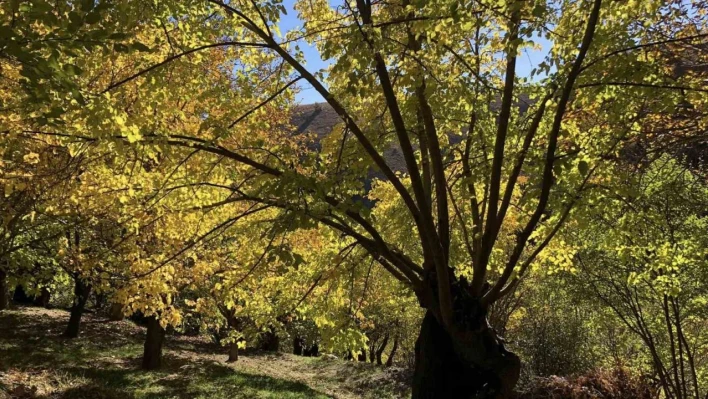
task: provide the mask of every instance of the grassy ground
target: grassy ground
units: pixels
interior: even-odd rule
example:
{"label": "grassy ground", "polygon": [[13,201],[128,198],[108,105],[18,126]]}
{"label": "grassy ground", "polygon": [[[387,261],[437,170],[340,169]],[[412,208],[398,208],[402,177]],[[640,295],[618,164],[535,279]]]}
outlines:
{"label": "grassy ground", "polygon": [[82,334],[78,339],[70,340],[60,337],[69,316],[65,311],[32,308],[21,308],[16,310],[0,312],[0,399],[60,398],[73,399],[93,398],[122,399],[191,398],[225,399],[266,398],[280,399],[329,398],[393,398],[407,396],[405,385],[401,383],[401,371],[394,369],[384,369],[373,365],[318,358],[305,358],[288,354],[250,353],[241,357],[236,364],[226,364],[222,350],[198,338],[173,336],[167,336],[163,370],[155,372],[145,372],[140,370],[144,330],[130,322],[109,322],[101,318],[86,314],[82,327]]}

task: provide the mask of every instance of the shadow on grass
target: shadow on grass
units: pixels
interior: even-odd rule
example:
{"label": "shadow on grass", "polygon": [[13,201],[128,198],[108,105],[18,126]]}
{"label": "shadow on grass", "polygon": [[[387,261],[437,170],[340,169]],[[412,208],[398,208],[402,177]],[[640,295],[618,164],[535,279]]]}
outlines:
{"label": "shadow on grass", "polygon": [[[232,398],[236,399],[247,398],[284,398],[293,399],[318,398],[323,399],[327,397],[304,384],[260,375],[238,372],[228,367],[204,362],[185,362],[181,359],[170,357],[166,359],[167,366],[160,371],[146,372],[133,368],[115,369],[87,367],[71,367],[63,370],[87,383],[66,389],[60,394],[61,398],[71,399],[96,398],[116,399],[203,398]],[[46,398],[57,398],[56,393]]]}
{"label": "shadow on grass", "polygon": [[136,329],[123,331],[127,336],[120,336],[121,331],[107,326],[100,320],[87,321],[82,327],[86,333],[77,339],[69,340],[59,336],[64,326],[61,319],[47,317],[29,316],[20,312],[0,313],[0,372],[31,373],[45,372],[69,382],[60,383],[58,378],[50,378],[51,391],[45,395],[33,395],[26,398],[55,399],[59,398],[74,399],[94,398],[117,399],[199,398],[227,399],[266,398],[301,399],[310,398],[323,399],[329,397],[302,383],[238,371],[214,361],[192,357],[187,358],[165,353],[162,370],[148,373],[139,369],[142,343],[138,338],[143,333],[135,334]]}

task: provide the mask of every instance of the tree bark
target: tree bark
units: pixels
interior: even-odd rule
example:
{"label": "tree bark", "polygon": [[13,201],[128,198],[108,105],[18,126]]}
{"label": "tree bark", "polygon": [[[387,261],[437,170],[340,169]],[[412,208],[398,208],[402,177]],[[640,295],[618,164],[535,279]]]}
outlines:
{"label": "tree bark", "polygon": [[100,293],[102,294],[96,294],[95,297],[95,309],[97,310],[101,310],[105,308],[107,303],[107,297],[105,293]]}
{"label": "tree bark", "polygon": [[279,349],[279,338],[276,333],[275,329],[271,327],[268,331],[261,333],[261,349],[265,351],[277,352]]}
{"label": "tree bark", "polygon": [[239,352],[238,345],[238,341],[235,341],[230,344],[229,351],[229,356],[227,362],[229,363],[236,362],[238,359],[238,350]]}
{"label": "tree bark", "polygon": [[372,340],[371,341],[369,349],[369,361],[372,363],[374,363],[376,358],[376,341]]}
{"label": "tree bark", "polygon": [[165,333],[165,329],[160,325],[159,320],[154,316],[150,316],[147,321],[147,330],[146,339],[144,345],[144,351],[142,365],[142,370],[155,370],[161,368],[162,352],[162,348],[164,341]]}
{"label": "tree bark", "polygon": [[378,365],[382,365],[382,355],[388,343],[389,337],[388,333],[386,334],[380,346],[376,352],[376,362]]}
{"label": "tree bark", "polygon": [[319,346],[317,342],[314,342],[310,347],[305,350],[304,355],[310,357],[318,357],[319,355]]}
{"label": "tree bark", "polygon": [[34,299],[34,303],[36,306],[40,306],[45,308],[49,308],[50,298],[51,300],[51,294],[49,290],[45,287],[42,287],[41,290],[40,295],[35,297]]}
{"label": "tree bark", "polygon": [[294,347],[292,352],[296,355],[302,356],[303,354],[304,345],[304,341],[305,340],[300,337],[295,337],[293,343]]}
{"label": "tree bark", "polygon": [[429,310],[424,318],[415,348],[416,359],[412,390],[412,399],[432,399],[436,398],[459,399],[485,398],[492,399],[503,399],[510,398],[520,373],[520,362],[517,356],[503,348],[498,340],[492,338],[493,331],[486,329],[475,330],[471,329],[464,333],[464,338],[452,337],[442,326]]}
{"label": "tree bark", "polygon": [[394,341],[392,349],[389,355],[385,365],[387,367],[391,367],[393,364],[394,357],[397,351],[399,345],[399,341],[397,335],[394,339]]}
{"label": "tree bark", "polygon": [[71,309],[70,320],[64,333],[64,337],[73,338],[79,337],[81,319],[91,290],[91,286],[85,283],[79,276],[74,277],[75,282],[74,293],[74,302]]}
{"label": "tree bark", "polygon": [[9,305],[8,292],[7,278],[7,274],[4,270],[0,270],[0,310],[8,309]]}
{"label": "tree bark", "polygon": [[357,358],[359,362],[366,362],[367,358],[366,357],[366,348],[362,348],[360,354],[359,352],[358,358]]}

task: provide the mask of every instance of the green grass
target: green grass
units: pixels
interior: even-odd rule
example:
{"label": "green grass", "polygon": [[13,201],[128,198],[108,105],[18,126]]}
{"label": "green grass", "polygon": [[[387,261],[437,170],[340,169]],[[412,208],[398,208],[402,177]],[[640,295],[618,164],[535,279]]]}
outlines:
{"label": "green grass", "polygon": [[85,383],[65,390],[63,397],[70,398],[94,397],[147,399],[158,398],[283,398],[291,399],[310,398],[324,398],[328,397],[311,389],[304,384],[260,375],[237,373],[231,368],[217,365],[199,364],[192,367],[175,370],[171,367],[167,370],[148,373],[134,369],[76,367],[65,370]]}
{"label": "green grass", "polygon": [[40,314],[31,316],[22,311],[0,313],[0,370],[2,377],[0,388],[12,394],[14,389],[30,390],[36,393],[36,397],[77,399],[81,398],[132,399],[181,398],[237,399],[248,398],[318,399],[330,397],[300,382],[276,378],[264,375],[239,371],[215,361],[195,356],[186,358],[169,353],[165,355],[163,369],[155,372],[143,372],[139,367],[142,348],[138,329],[120,330],[129,323],[114,323],[107,331],[103,326],[86,323],[82,337],[70,341],[60,337],[64,319]]}

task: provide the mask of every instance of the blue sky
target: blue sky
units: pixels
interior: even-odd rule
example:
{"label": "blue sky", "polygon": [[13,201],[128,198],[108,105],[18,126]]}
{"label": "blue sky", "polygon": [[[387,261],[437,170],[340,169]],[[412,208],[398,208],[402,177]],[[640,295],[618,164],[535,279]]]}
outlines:
{"label": "blue sky", "polygon": [[[331,63],[323,60],[314,45],[312,47],[303,41],[299,45],[303,51],[306,58],[306,67],[312,72],[325,68]],[[295,0],[284,0],[283,3],[287,10],[287,15],[281,16],[280,27],[280,31],[284,34],[289,30],[302,25],[302,21],[298,18],[297,13],[293,8]],[[321,102],[325,100],[311,87],[306,83],[301,85],[302,91],[297,95],[297,100],[305,104]]]}
{"label": "blue sky", "polygon": [[[517,74],[520,76],[528,76],[532,68],[539,64],[543,59],[551,45],[547,40],[541,38],[538,42],[542,45],[543,49],[539,51],[526,50],[519,58],[517,62]],[[323,60],[315,47],[303,42],[299,44],[305,55],[307,68],[313,72],[327,67],[331,61]],[[283,34],[289,30],[302,25],[302,21],[298,18],[297,12],[292,8],[296,0],[284,0],[283,3],[287,10],[287,14],[281,17],[280,25],[280,29]],[[297,100],[302,103],[306,104],[325,101],[315,90],[305,83],[301,85],[302,91],[297,95]]]}

